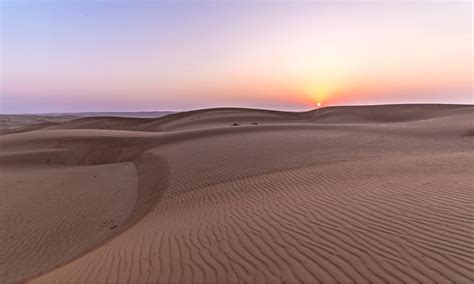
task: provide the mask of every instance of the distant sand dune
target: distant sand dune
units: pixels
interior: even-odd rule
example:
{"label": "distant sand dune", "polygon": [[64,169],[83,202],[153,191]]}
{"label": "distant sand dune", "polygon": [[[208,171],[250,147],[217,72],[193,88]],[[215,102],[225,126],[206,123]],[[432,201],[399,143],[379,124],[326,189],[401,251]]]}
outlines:
{"label": "distant sand dune", "polygon": [[0,282],[5,283],[28,281],[35,283],[221,283],[228,282],[281,283],[472,283],[474,260],[473,161],[473,106],[451,105],[389,105],[324,108],[302,113],[230,108],[201,110],[174,114],[159,118],[130,118],[102,117],[84,118],[38,128],[23,128],[0,136],[0,231]]}

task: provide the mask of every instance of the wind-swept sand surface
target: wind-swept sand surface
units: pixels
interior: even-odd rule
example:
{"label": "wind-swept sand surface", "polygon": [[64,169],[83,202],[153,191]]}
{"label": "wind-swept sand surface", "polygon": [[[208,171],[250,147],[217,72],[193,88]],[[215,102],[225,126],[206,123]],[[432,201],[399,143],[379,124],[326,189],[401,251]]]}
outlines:
{"label": "wind-swept sand surface", "polygon": [[473,106],[453,105],[391,105],[377,106],[331,107],[302,113],[295,113],[245,109],[211,109],[174,114],[155,119],[105,117],[83,118],[28,131],[0,136],[0,282],[5,283],[29,281],[36,283],[188,283],[263,282],[355,283],[472,283],[474,260],[473,161]]}
{"label": "wind-swept sand surface", "polygon": [[57,125],[75,119],[86,117],[98,116],[123,117],[129,117],[133,118],[136,117],[140,118],[155,117],[159,117],[173,113],[168,111],[161,111],[159,112],[94,112],[72,113],[41,114],[0,114],[0,135],[30,131]]}

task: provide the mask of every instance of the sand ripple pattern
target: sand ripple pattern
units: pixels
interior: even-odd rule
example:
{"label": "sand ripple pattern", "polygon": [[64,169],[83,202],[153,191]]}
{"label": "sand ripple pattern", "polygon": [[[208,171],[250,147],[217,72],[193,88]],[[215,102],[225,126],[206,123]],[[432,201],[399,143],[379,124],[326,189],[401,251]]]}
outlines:
{"label": "sand ripple pattern", "polygon": [[154,169],[162,175],[166,172],[166,184],[148,183],[146,194],[150,194],[150,188],[160,185],[160,195],[144,201],[147,207],[119,234],[73,261],[30,281],[36,283],[344,283],[472,283],[474,262],[473,164],[474,160],[472,138],[462,135],[471,128],[464,112],[459,116],[444,116],[426,121],[399,122],[381,127],[379,123],[337,126],[313,129],[295,125],[291,131],[286,127],[268,129],[263,131],[245,130],[234,133],[216,128],[214,134],[148,147],[136,159],[141,173],[152,179]]}

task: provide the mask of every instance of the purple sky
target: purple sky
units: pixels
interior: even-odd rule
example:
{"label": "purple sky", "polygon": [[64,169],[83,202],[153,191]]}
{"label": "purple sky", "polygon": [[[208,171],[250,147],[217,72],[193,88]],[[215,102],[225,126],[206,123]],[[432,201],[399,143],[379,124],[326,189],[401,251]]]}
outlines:
{"label": "purple sky", "polygon": [[149,1],[1,1],[1,74],[0,113],[23,113],[101,111],[180,110],[222,106],[236,106],[300,110],[314,108],[318,102],[324,105],[397,103],[472,103],[472,2],[422,2],[404,1],[382,2],[312,2],[302,1],[280,2],[233,1],[228,3],[193,1],[165,2]]}

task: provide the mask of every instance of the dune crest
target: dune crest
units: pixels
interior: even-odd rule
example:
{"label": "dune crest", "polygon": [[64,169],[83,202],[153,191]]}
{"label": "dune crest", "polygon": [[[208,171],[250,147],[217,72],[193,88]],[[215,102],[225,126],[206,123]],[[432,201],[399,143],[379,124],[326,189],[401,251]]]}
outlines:
{"label": "dune crest", "polygon": [[472,205],[473,147],[472,123],[474,107],[469,105],[388,105],[372,106],[330,107],[299,113],[233,108],[209,109],[173,114],[158,118],[91,117],[54,124],[46,124],[9,130],[0,136],[1,235],[0,250],[0,282],[63,283],[215,283],[234,282],[383,283],[471,283],[474,279],[472,264],[474,253],[472,238],[474,233]]}

